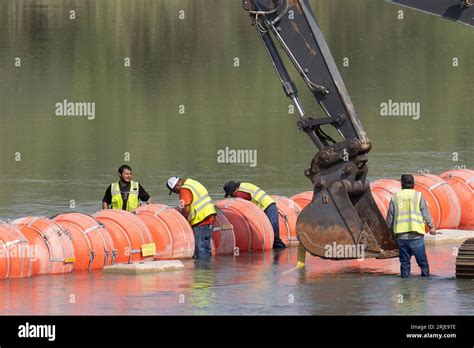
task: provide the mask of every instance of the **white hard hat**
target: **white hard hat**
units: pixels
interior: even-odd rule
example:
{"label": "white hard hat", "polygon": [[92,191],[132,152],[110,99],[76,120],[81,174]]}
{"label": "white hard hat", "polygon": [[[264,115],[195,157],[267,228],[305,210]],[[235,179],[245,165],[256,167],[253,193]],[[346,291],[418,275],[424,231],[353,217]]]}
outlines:
{"label": "white hard hat", "polygon": [[178,182],[180,178],[178,177],[170,177],[167,182],[167,186],[170,191],[169,195],[170,194],[171,196],[172,191]]}

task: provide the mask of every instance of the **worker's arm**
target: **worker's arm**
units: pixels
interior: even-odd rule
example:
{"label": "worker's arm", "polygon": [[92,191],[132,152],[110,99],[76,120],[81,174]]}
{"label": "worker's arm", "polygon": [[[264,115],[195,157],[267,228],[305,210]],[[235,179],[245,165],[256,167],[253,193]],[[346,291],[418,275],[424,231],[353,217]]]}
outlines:
{"label": "worker's arm", "polygon": [[110,205],[111,205],[112,197],[111,191],[111,187],[110,184],[106,191],[103,198],[102,203],[102,209],[109,209]]}
{"label": "worker's arm", "polygon": [[239,198],[245,199],[246,200],[251,201],[251,195],[245,192],[240,191],[236,191],[234,194],[234,197]]}
{"label": "worker's arm", "polygon": [[420,204],[420,209],[423,219],[430,229],[430,233],[434,235],[436,232],[435,228],[430,211],[428,209],[425,201],[423,197],[421,197]]}
{"label": "worker's arm", "polygon": [[395,204],[393,200],[394,199],[391,199],[388,212],[387,213],[386,222],[389,229],[389,230],[393,232],[394,215],[395,211]]}
{"label": "worker's arm", "polygon": [[180,200],[178,205],[176,208],[187,220],[189,215],[190,210],[190,206],[192,202],[193,198],[192,194],[190,190],[185,188],[182,188],[179,192]]}
{"label": "worker's arm", "polygon": [[185,205],[181,210],[181,213],[187,220],[189,215],[190,209],[190,205]]}
{"label": "worker's arm", "polygon": [[139,190],[139,200],[143,202],[150,203],[152,202],[151,199],[150,195],[147,192],[140,183]]}

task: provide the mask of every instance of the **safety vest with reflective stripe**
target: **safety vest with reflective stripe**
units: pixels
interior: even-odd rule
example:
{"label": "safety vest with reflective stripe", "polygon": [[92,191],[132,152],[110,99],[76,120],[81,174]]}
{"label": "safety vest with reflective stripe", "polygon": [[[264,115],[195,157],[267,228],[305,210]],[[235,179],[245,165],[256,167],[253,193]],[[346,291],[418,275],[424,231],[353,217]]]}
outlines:
{"label": "safety vest with reflective stripe", "polygon": [[201,222],[209,216],[217,214],[216,210],[209,195],[207,189],[203,185],[196,181],[191,179],[186,179],[182,187],[188,189],[192,192],[193,198],[190,207],[188,218],[189,223],[193,226]]}
{"label": "safety vest with reflective stripe", "polygon": [[[131,211],[135,209],[139,206],[139,182],[131,181],[130,187],[130,191],[128,197],[126,209],[127,211]],[[111,184],[111,189],[112,201],[111,203],[112,209],[122,210],[123,206],[123,199],[120,190],[120,186],[118,182]]]}
{"label": "safety vest with reflective stripe", "polygon": [[393,199],[395,206],[394,221],[394,225],[393,229],[395,234],[410,232],[416,232],[420,234],[425,234],[425,223],[421,212],[420,205],[422,197],[421,193],[412,189],[403,189],[403,190],[394,194]]}
{"label": "safety vest with reflective stripe", "polygon": [[241,191],[247,193],[251,195],[251,201],[254,203],[263,210],[265,210],[270,204],[274,203],[274,201],[266,192],[262,190],[258,187],[252,184],[248,183],[241,183],[238,189],[236,190]]}

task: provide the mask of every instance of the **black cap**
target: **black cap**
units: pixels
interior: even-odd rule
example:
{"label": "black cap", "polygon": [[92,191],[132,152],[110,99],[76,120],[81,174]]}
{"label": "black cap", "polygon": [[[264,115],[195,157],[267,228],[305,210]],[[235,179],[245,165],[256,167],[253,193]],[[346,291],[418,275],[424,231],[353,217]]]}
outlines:
{"label": "black cap", "polygon": [[225,196],[226,198],[232,196],[233,193],[239,188],[240,184],[240,182],[239,182],[230,181],[226,183],[223,188],[225,192]]}
{"label": "black cap", "polygon": [[400,180],[402,185],[405,186],[414,186],[415,182],[414,178],[412,174],[403,174]]}

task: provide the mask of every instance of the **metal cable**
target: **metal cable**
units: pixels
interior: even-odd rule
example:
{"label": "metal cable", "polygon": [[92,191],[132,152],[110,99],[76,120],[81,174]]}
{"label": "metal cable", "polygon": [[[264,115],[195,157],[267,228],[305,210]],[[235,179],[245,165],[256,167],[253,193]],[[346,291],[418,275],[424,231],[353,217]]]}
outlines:
{"label": "metal cable", "polygon": [[[268,11],[264,11],[260,10],[256,11],[251,10],[247,11],[251,14],[262,15],[269,15],[274,13],[277,12],[281,5],[281,0],[278,0],[279,4],[273,9]],[[257,7],[258,7],[258,4],[255,3]]]}

